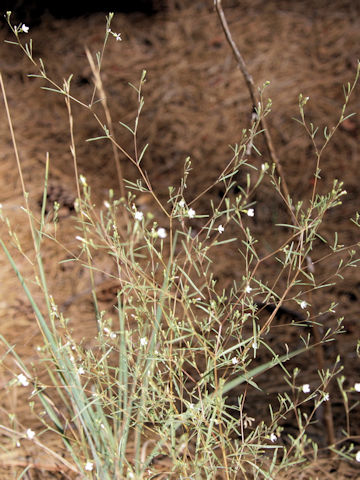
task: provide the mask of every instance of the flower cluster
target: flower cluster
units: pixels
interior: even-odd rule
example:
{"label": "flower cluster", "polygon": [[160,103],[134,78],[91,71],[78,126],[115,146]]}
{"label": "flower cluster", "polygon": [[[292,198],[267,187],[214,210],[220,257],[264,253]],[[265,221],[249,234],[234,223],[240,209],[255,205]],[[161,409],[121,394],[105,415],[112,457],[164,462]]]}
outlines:
{"label": "flower cluster", "polygon": [[116,40],[117,41],[122,41],[121,34],[119,33],[114,32],[110,29],[108,29],[108,33],[112,35]]}

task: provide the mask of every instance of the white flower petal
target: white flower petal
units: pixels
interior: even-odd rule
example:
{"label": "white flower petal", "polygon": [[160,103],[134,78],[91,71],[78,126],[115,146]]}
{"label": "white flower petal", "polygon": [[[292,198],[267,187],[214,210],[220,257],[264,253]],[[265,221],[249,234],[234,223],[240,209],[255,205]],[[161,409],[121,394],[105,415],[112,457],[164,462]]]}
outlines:
{"label": "white flower petal", "polygon": [[270,438],[271,442],[275,443],[273,442],[277,441],[277,437],[273,432],[270,436]]}
{"label": "white flower petal", "polygon": [[26,431],[26,435],[28,439],[33,440],[35,436],[35,432],[31,429],[29,427]]}
{"label": "white flower petal", "polygon": [[93,463],[94,462],[88,461],[85,465],[85,470],[88,471],[92,471],[94,466]]}
{"label": "white flower petal", "polygon": [[194,218],[194,217],[196,213],[194,209],[190,208],[187,213],[188,217],[190,218]]}
{"label": "white flower petal", "polygon": [[147,338],[146,337],[142,337],[140,340],[140,345],[142,346],[146,346],[148,342]]}
{"label": "white flower petal", "polygon": [[165,229],[165,228],[160,227],[159,229],[158,227],[157,233],[158,237],[163,239],[167,237],[167,233]]}
{"label": "white flower petal", "polygon": [[310,393],[310,385],[308,384],[304,384],[302,387],[303,394],[304,393]]}
{"label": "white flower petal", "polygon": [[23,374],[22,373],[18,375],[17,378],[20,384],[25,387],[29,385],[29,381],[27,377]]}

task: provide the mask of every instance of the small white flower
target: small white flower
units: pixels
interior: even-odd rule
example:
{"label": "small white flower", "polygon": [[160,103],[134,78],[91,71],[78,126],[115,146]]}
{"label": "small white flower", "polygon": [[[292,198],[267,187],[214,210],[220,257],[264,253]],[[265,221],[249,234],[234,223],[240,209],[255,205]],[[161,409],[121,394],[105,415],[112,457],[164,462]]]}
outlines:
{"label": "small white flower", "polygon": [[29,382],[27,377],[23,374],[19,374],[17,377],[18,380],[21,385],[25,387],[29,385]]}
{"label": "small white flower", "polygon": [[252,344],[252,348],[254,349],[255,352],[258,348],[258,346],[256,342],[253,342]]}
{"label": "small white flower", "polygon": [[21,31],[25,33],[28,33],[29,31],[29,27],[24,24],[22,24],[21,27]]}
{"label": "small white flower", "polygon": [[222,234],[223,233],[225,229],[224,229],[223,225],[219,225],[218,229],[217,229],[220,234]]}
{"label": "small white flower", "polygon": [[276,442],[277,441],[277,437],[273,432],[270,436],[270,439],[272,443]]}
{"label": "small white flower", "polygon": [[194,217],[196,213],[194,209],[190,208],[187,213],[188,217],[190,218],[194,218]]}
{"label": "small white flower", "polygon": [[160,227],[159,229],[158,227],[157,233],[158,237],[163,239],[167,237],[167,233],[165,229],[165,228]]}
{"label": "small white flower", "polygon": [[232,360],[231,359],[233,365],[236,365],[238,363],[238,359],[235,357],[233,357]]}
{"label": "small white flower", "polygon": [[146,346],[148,342],[147,338],[146,337],[142,337],[140,340],[140,345],[142,346]]}
{"label": "small white flower", "polygon": [[28,439],[33,440],[35,436],[35,432],[31,429],[29,427],[26,431],[26,435]]}
{"label": "small white flower", "polygon": [[357,462],[360,462],[360,452],[359,450],[356,454],[356,458],[355,456]]}
{"label": "small white flower", "polygon": [[254,210],[255,209],[251,208],[247,210],[247,215],[250,217],[254,217]]}
{"label": "small white flower", "polygon": [[85,239],[80,236],[77,236],[75,237],[76,239],[77,240],[81,242],[85,242]]}
{"label": "small white flower", "polygon": [[78,368],[78,371],[79,375],[83,375],[85,372],[84,368],[82,366]]}
{"label": "small white flower", "polygon": [[302,301],[300,304],[300,307],[303,309],[305,309],[308,305],[306,301]]}
{"label": "small white flower", "polygon": [[82,175],[80,175],[80,181],[83,186],[87,186],[87,184],[86,177]]}
{"label": "small white flower", "polygon": [[328,401],[330,397],[329,394],[330,393],[325,393],[323,397],[323,401]]}
{"label": "small white flower", "polygon": [[189,409],[193,410],[194,408],[194,404],[192,403],[189,404]]}
{"label": "small white flower", "polygon": [[116,333],[112,332],[111,331],[110,336],[111,339],[115,339],[116,337]]}
{"label": "small white flower", "polygon": [[20,441],[17,441],[16,443],[16,447],[19,448],[20,448],[21,444]]}
{"label": "small white flower", "polygon": [[87,461],[85,465],[85,470],[88,471],[92,471],[94,466],[93,463],[94,462],[88,461]]}
{"label": "small white flower", "polygon": [[360,383],[355,383],[354,387],[355,391],[360,392]]}
{"label": "small white flower", "polygon": [[252,289],[248,284],[245,289],[246,294],[247,293],[251,293]]}
{"label": "small white flower", "polygon": [[104,202],[104,206],[109,209],[110,207],[110,203],[109,202],[105,200]]}
{"label": "small white flower", "polygon": [[117,35],[116,33],[116,38],[115,36],[116,41],[121,41],[122,40],[121,35],[119,32]]}
{"label": "small white flower", "polygon": [[139,221],[141,221],[142,220],[144,215],[143,216],[143,212],[139,211],[138,210],[135,214],[135,219]]}
{"label": "small white flower", "polygon": [[178,204],[180,206],[178,207],[184,208],[185,207],[185,203],[184,199],[181,199]]}
{"label": "small white flower", "polygon": [[303,384],[302,389],[303,393],[310,393],[310,385],[308,384]]}

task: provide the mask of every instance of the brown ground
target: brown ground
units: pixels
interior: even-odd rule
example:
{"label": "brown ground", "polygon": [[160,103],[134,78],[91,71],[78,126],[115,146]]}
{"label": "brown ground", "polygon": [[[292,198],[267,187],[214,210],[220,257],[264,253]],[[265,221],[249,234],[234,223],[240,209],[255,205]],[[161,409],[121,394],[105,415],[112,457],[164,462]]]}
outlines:
{"label": "brown ground", "polygon": [[[247,90],[226,42],[210,2],[198,1],[185,8],[150,18],[116,15],[112,29],[122,33],[123,43],[110,40],[104,62],[103,78],[114,122],[130,123],[135,114],[136,98],[126,83],[138,83],[142,69],[146,68],[148,80],[144,89],[145,105],[140,125],[139,140],[151,144],[143,162],[155,187],[165,199],[168,185],[177,183],[186,156],[191,155],[193,166],[187,196],[189,201],[215,179],[231,156],[228,145],[239,141],[242,128],[248,127],[251,109]],[[311,98],[306,110],[308,120],[323,129],[325,125],[333,126],[338,120],[343,102],[342,85],[354,79],[360,44],[360,5],[353,1],[285,1],[245,0],[224,3],[231,29],[257,85],[270,79],[271,85],[267,91],[273,102],[273,112],[267,121],[290,188],[296,200],[308,197],[311,191],[315,160],[310,141],[292,117],[298,116],[297,101],[300,92]],[[40,89],[44,82],[25,76],[33,67],[13,45],[1,45],[2,70],[26,182],[32,204],[39,211],[46,153],[50,153],[51,199],[63,203],[60,239],[73,251],[76,247],[71,210],[76,195],[66,109],[62,98]],[[72,20],[45,19],[41,25],[31,30],[35,56],[43,59],[50,76],[59,82],[73,72],[73,96],[88,100],[91,90],[91,73],[84,51],[85,45],[94,53],[101,48],[105,24],[103,15],[93,15],[87,18]],[[358,230],[349,220],[359,208],[359,124],[356,116],[340,128],[324,155],[321,189],[329,189],[335,177],[343,180],[348,194],[341,207],[330,212],[320,233],[330,241],[336,230],[340,234],[339,243],[350,245],[359,242]],[[344,316],[345,333],[326,349],[326,360],[330,366],[340,353],[348,387],[359,381],[360,366],[355,352],[359,334],[360,273],[354,267],[336,285],[318,291],[312,300],[315,313],[323,311],[333,300],[337,303],[336,314],[318,317],[327,326],[333,325],[338,316]],[[21,289],[5,258],[1,255],[0,333],[30,362],[37,359],[36,345],[41,341],[34,317]],[[57,261],[66,257],[53,246],[46,245],[47,265],[51,289],[73,323],[89,337],[94,330],[92,308],[88,296],[87,278],[71,264],[58,265]],[[75,131],[80,172],[86,175],[97,202],[101,202],[109,188],[118,188],[110,146],[104,142],[84,143],[85,138],[99,135],[98,128],[87,113],[74,106]],[[2,109],[0,139],[2,168],[0,201],[6,214],[10,216],[23,243],[30,247],[30,237],[24,215],[18,208],[22,203],[20,185],[4,109]],[[252,226],[260,239],[263,254],[273,249],[283,233],[272,225],[287,220],[274,193],[266,185],[256,198],[256,214]],[[62,478],[50,472],[55,466],[37,455],[35,446],[26,445],[9,455],[0,457],[4,469],[0,473],[0,478],[14,478],[30,460],[43,467],[30,470],[27,478]],[[360,474],[355,464],[325,460],[312,463],[307,470],[289,472],[288,478],[356,479]],[[221,287],[228,288],[233,279],[241,280],[241,272],[228,248],[214,266]],[[1,407],[16,410],[24,422],[28,411],[20,390],[15,388],[12,395],[1,400]],[[330,391],[333,402],[336,435],[338,439],[345,422],[344,410],[335,382]],[[110,307],[114,294],[100,274],[96,279],[104,308]],[[299,364],[307,383],[315,382],[316,374],[307,358]],[[213,189],[193,207],[205,212],[210,199],[219,199],[219,189]],[[323,278],[335,268],[332,261],[318,263],[317,273]],[[131,138],[123,128],[116,127],[123,146],[131,150]],[[274,378],[267,378],[262,386],[275,396],[279,388]],[[349,112],[359,112],[360,104],[357,87],[350,103]],[[359,407],[352,414],[353,435],[359,435]],[[264,281],[273,277],[275,265],[267,265],[262,273]],[[313,262],[329,251],[319,242]],[[324,445],[322,426],[314,431],[314,438]],[[31,265],[19,256],[23,272],[31,274]],[[257,166],[268,159],[260,141],[264,158],[250,158]],[[124,162],[125,177],[134,179],[134,171]],[[5,387],[10,373],[3,371],[0,386]],[[4,25],[0,39],[10,38]],[[278,335],[293,337],[284,327]],[[144,208],[153,209],[142,199]]]}

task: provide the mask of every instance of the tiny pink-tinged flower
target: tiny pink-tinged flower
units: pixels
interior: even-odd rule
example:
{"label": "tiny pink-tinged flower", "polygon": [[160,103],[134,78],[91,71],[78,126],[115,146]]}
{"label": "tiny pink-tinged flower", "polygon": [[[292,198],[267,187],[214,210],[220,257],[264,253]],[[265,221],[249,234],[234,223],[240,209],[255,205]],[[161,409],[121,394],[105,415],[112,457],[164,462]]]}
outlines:
{"label": "tiny pink-tinged flower", "polygon": [[21,31],[25,33],[28,33],[29,31],[29,27],[24,24],[22,24],[21,27]]}

